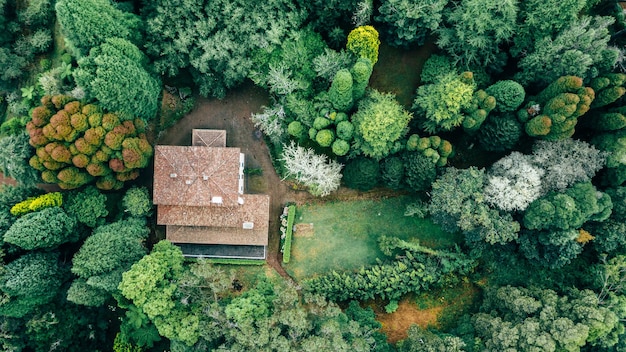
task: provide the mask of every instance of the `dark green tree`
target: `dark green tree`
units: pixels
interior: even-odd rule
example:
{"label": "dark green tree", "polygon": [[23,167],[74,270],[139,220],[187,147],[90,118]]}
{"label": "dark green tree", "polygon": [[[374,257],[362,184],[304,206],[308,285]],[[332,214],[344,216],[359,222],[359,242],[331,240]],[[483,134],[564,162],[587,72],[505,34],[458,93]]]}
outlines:
{"label": "dark green tree", "polygon": [[516,28],[515,24],[518,11],[518,2],[510,0],[504,1],[482,0],[461,0],[458,5],[449,9],[445,14],[445,26],[441,26],[435,31],[438,36],[437,45],[442,48],[452,57],[454,62],[459,63],[466,70],[473,66],[482,67],[488,67],[494,71],[499,71],[506,62],[506,54],[501,51],[499,46],[507,42],[514,36]]}
{"label": "dark green tree", "polygon": [[122,273],[129,270],[131,266],[147,253],[143,243],[149,234],[149,230],[144,221],[137,218],[130,218],[96,228],[73,257],[73,265],[71,271],[79,277],[72,285],[68,294],[68,300],[78,304],[93,306],[101,306],[118,291],[118,286],[122,279]]}
{"label": "dark green tree", "polygon": [[34,150],[29,144],[29,138],[28,134],[23,132],[13,135],[1,137],[0,142],[0,170],[4,175],[13,179],[20,184],[31,188],[41,181],[36,170],[29,166],[28,161],[34,154]]}
{"label": "dark green tree", "polygon": [[414,191],[419,192],[428,190],[437,177],[437,174],[435,165],[430,158],[421,153],[415,152],[407,152],[402,157],[405,173],[405,182]]}
{"label": "dark green tree", "polygon": [[524,86],[532,83],[542,86],[546,86],[560,77],[570,75],[581,77],[587,82],[601,73],[610,73],[618,58],[618,50],[609,46],[610,35],[608,27],[615,21],[611,17],[584,17],[572,24],[555,37],[548,36],[534,42],[534,47],[518,62],[519,71],[514,78]]}
{"label": "dark green tree", "polygon": [[406,47],[412,45],[423,45],[427,37],[434,31],[438,29],[443,19],[443,13],[444,7],[448,4],[448,0],[427,1],[417,0],[386,0],[381,2],[379,9],[379,15],[374,18],[383,25],[383,34],[387,42],[395,46]]}
{"label": "dark green tree", "polygon": [[259,55],[258,50],[271,52],[285,42],[292,31],[300,28],[307,15],[306,9],[309,5],[297,6],[293,1],[277,0],[259,2],[222,0],[203,3],[184,1],[159,0],[150,2],[143,8],[146,20],[146,47],[148,55],[153,58],[157,73],[169,76],[175,76],[182,70],[189,70],[202,95],[224,97],[227,89],[237,86],[249,75],[255,63],[253,56]]}
{"label": "dark green tree", "polygon": [[138,44],[141,37],[141,19],[136,15],[118,10],[109,0],[59,0],[55,6],[57,17],[65,37],[67,45],[73,50],[75,55],[80,57],[88,55],[91,49],[97,47],[110,38],[122,38]]}
{"label": "dark green tree", "polygon": [[379,162],[373,159],[364,157],[359,157],[347,163],[343,171],[343,181],[347,187],[363,191],[367,191],[373,188],[378,184],[380,177],[380,169]]}
{"label": "dark green tree", "polygon": [[75,230],[76,224],[76,220],[65,213],[62,208],[56,207],[50,207],[40,211],[27,214],[19,218],[9,229],[4,235],[4,241],[15,245],[25,250],[42,249],[48,249],[56,247],[64,243],[77,241],[79,238],[79,233]]}
{"label": "dark green tree", "polygon": [[106,206],[107,196],[94,187],[92,186],[88,186],[80,191],[74,191],[66,193],[66,200],[64,204],[64,208],[69,216],[73,216],[79,222],[84,224],[89,227],[94,228],[98,226],[103,225],[106,217],[109,213]]}
{"label": "dark green tree", "polygon": [[505,114],[501,115],[490,115],[480,128],[477,135],[478,140],[482,148],[488,151],[505,151],[513,149],[523,135],[523,126],[518,122],[517,117],[513,114]]}
{"label": "dark green tree", "polygon": [[67,277],[66,272],[60,265],[58,261],[58,252],[52,252],[44,253],[36,252],[32,252],[22,256],[6,265],[4,269],[3,274],[0,278],[0,289],[7,297],[0,306],[0,313],[6,317],[22,317],[31,312],[37,307],[51,302],[59,292],[64,281]]}
{"label": "dark green tree", "polygon": [[485,92],[496,99],[496,104],[495,111],[500,112],[514,112],[524,102],[525,96],[525,89],[518,83],[511,80],[503,80],[497,82],[485,89]]}
{"label": "dark green tree", "polygon": [[88,96],[96,98],[103,108],[109,111],[121,112],[148,120],[155,117],[160,101],[161,85],[159,79],[151,74],[147,58],[136,46],[126,39],[116,38],[107,38],[104,42],[89,51],[89,56],[81,58],[78,62],[79,67],[72,73],[77,85],[83,88]]}

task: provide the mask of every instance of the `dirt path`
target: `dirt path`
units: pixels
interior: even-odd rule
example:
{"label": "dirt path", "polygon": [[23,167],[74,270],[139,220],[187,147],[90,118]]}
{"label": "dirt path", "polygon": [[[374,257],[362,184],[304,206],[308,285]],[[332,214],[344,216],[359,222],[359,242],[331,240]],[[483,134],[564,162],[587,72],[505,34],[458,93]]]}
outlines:
{"label": "dirt path", "polygon": [[246,155],[246,168],[261,168],[263,172],[262,176],[246,176],[246,193],[260,193],[270,195],[271,202],[270,207],[269,240],[267,263],[282,276],[289,280],[293,281],[280,264],[282,260],[279,250],[279,217],[285,202],[300,200],[307,197],[305,192],[295,192],[282,182],[274,170],[267,146],[262,138],[258,138],[255,132],[255,128],[250,119],[250,115],[261,111],[261,106],[269,104],[269,99],[266,92],[250,83],[248,83],[235,90],[231,91],[223,100],[199,98],[193,111],[182,119],[174,126],[161,134],[157,140],[157,144],[174,145],[191,145],[191,129],[198,128],[223,129],[227,131],[227,146],[238,147]]}

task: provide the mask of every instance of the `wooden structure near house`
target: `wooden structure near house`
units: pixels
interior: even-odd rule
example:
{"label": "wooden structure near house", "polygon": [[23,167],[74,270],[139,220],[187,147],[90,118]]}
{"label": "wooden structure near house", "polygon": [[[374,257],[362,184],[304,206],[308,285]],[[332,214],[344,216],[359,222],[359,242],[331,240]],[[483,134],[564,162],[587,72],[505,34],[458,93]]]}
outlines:
{"label": "wooden structure near house", "polygon": [[182,247],[184,255],[194,257],[265,259],[268,240],[269,215],[270,201],[268,195],[258,195],[244,194],[244,175],[245,157],[239,148],[226,147],[226,130],[205,130],[193,129],[192,134],[192,146],[171,146],[159,145],[155,146],[153,203],[157,206],[157,224],[166,226],[166,239]]}

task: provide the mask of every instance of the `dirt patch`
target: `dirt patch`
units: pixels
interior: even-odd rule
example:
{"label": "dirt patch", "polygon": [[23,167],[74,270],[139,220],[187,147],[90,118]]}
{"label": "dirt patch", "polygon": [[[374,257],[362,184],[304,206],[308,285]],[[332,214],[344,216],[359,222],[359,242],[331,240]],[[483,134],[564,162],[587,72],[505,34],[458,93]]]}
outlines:
{"label": "dirt patch", "polygon": [[379,308],[375,310],[377,320],[381,322],[382,326],[382,332],[386,334],[389,342],[394,343],[407,338],[409,328],[413,323],[423,328],[432,327],[436,327],[438,318],[445,307],[440,306],[422,310],[418,309],[412,297],[408,297],[400,301],[398,309],[393,314],[387,314]]}
{"label": "dirt patch", "polygon": [[293,233],[294,237],[298,237],[309,238],[314,236],[314,225],[311,223],[300,223],[295,225],[295,230]]}

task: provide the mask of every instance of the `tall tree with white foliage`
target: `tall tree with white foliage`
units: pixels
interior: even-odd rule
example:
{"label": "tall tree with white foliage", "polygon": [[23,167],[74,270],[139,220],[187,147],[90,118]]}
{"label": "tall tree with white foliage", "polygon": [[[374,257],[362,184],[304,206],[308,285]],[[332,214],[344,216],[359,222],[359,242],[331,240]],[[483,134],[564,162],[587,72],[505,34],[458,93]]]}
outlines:
{"label": "tall tree with white foliage", "polygon": [[542,177],[544,174],[544,170],[532,164],[532,157],[518,152],[514,152],[494,163],[491,167],[484,192],[486,202],[504,211],[520,211],[525,209],[533,201],[541,196]]}
{"label": "tall tree with white foliage", "polygon": [[327,156],[317,154],[311,149],[302,147],[297,145],[293,141],[288,145],[284,145],[283,153],[281,159],[284,163],[284,167],[286,171],[285,178],[293,178],[297,181],[308,187],[310,193],[316,196],[325,196],[336,190],[340,186],[342,165],[333,160],[329,160]]}

